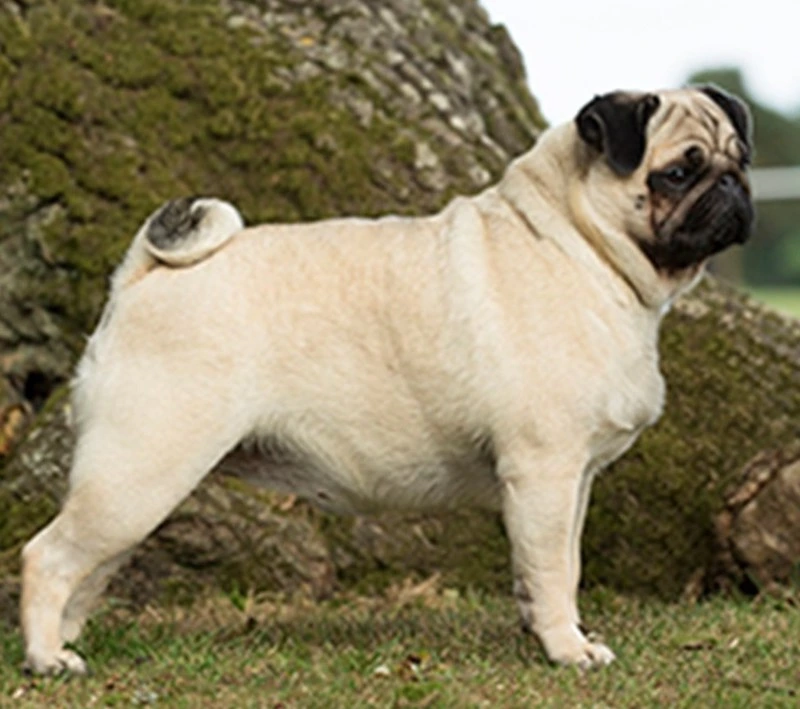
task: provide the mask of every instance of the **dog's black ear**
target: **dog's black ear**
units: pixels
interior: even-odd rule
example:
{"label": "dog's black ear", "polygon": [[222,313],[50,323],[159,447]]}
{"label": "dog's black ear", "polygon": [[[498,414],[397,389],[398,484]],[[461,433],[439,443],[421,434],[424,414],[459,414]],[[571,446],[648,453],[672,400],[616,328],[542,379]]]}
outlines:
{"label": "dog's black ear", "polygon": [[614,92],[596,97],[580,110],[576,118],[578,133],[584,141],[605,155],[609,165],[616,173],[622,176],[629,175],[641,164],[646,148],[646,128],[649,120],[659,107],[660,99],[656,94],[634,95],[623,92]]}
{"label": "dog's black ear", "polygon": [[723,110],[730,120],[739,137],[749,153],[752,148],[752,123],[749,110],[745,103],[737,97],[724,91],[713,84],[709,84],[696,87],[710,98]]}

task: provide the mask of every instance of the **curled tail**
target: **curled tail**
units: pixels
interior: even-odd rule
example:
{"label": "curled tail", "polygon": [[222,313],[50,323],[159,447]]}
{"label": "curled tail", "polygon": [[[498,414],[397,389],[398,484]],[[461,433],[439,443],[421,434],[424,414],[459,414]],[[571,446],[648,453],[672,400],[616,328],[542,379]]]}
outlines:
{"label": "curled tail", "polygon": [[186,267],[201,261],[221,247],[244,227],[242,217],[234,206],[227,202],[212,198],[180,198],[169,201],[149,216],[137,233],[123,261],[112,278],[112,292],[135,281],[157,266]]}

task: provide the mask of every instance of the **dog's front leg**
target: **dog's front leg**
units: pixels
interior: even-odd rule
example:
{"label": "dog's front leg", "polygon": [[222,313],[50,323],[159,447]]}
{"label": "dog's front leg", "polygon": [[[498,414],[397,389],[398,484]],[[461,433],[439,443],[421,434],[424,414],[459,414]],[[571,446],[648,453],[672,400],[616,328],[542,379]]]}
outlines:
{"label": "dog's front leg", "polygon": [[580,525],[575,523],[582,515],[582,492],[587,496],[589,491],[580,489],[587,483],[584,477],[585,464],[579,456],[536,454],[533,450],[505,455],[499,459],[498,474],[503,486],[503,510],[506,527],[511,543],[515,578],[514,589],[524,623],[540,640],[549,659],[554,662],[588,668],[607,664],[614,660],[614,653],[603,644],[590,642],[577,626],[578,614],[575,593],[579,572],[575,552]]}
{"label": "dog's front leg", "polygon": [[581,540],[589,504],[591,487],[597,471],[593,469],[584,472],[579,481],[578,490],[578,500],[575,512],[571,537],[571,555],[572,565],[571,592],[572,596],[571,603],[575,613],[574,623],[580,627],[580,617],[577,601],[582,567],[581,548]]}

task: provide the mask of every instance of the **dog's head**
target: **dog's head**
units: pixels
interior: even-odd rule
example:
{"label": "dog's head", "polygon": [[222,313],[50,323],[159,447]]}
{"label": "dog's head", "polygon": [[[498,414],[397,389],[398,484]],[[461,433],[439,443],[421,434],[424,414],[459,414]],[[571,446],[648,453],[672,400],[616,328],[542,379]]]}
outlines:
{"label": "dog's head", "polygon": [[751,152],[749,111],[740,100],[710,85],[679,90],[642,94],[616,92],[596,97],[581,110],[575,120],[587,171],[581,179],[596,209],[617,229],[621,228],[640,248],[657,272],[664,278],[679,278],[688,271],[696,271],[710,256],[735,243],[747,240],[755,216],[746,172]]}

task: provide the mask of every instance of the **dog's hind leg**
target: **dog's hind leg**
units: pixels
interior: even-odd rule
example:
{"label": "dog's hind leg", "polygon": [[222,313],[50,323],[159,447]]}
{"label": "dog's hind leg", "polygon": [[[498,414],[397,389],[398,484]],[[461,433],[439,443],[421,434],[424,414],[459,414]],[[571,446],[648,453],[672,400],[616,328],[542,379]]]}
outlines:
{"label": "dog's hind leg", "polygon": [[21,603],[21,619],[25,641],[27,666],[36,673],[84,672],[84,661],[62,643],[74,639],[95,596],[101,592],[108,578],[129,551],[162,522],[243,434],[236,417],[226,404],[196,382],[185,382],[178,375],[164,388],[140,386],[124,400],[107,407],[108,397],[102,396],[93,418],[82,426],[70,478],[70,489],[61,513],[26,546],[23,552],[23,589]]}

